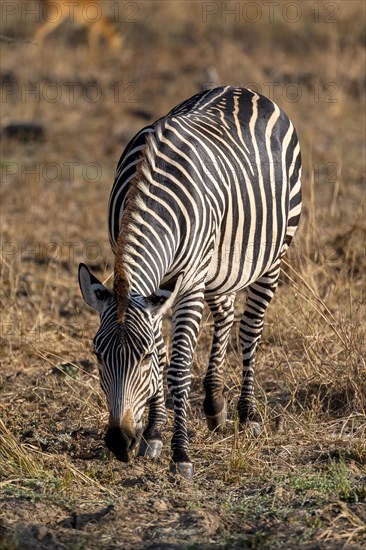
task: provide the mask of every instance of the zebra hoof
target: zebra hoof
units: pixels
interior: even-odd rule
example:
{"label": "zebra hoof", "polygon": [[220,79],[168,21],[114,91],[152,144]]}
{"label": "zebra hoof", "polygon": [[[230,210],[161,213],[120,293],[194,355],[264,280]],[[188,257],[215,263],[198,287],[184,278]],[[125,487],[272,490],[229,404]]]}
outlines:
{"label": "zebra hoof", "polygon": [[194,474],[193,464],[189,462],[179,462],[175,463],[170,464],[170,471],[172,474],[180,476],[185,479],[188,480],[192,479]]}
{"label": "zebra hoof", "polygon": [[158,439],[152,440],[148,440],[142,439],[139,449],[138,454],[139,457],[144,457],[155,458],[159,457],[160,454],[162,449],[163,443],[162,441]]}
{"label": "zebra hoof", "polygon": [[222,411],[216,415],[213,416],[207,415],[206,416],[207,425],[210,431],[219,431],[223,429],[226,423],[227,419],[227,411],[226,402]]}
{"label": "zebra hoof", "polygon": [[260,423],[256,421],[248,421],[245,426],[251,436],[256,437],[256,438],[260,436],[262,430],[261,427]]}

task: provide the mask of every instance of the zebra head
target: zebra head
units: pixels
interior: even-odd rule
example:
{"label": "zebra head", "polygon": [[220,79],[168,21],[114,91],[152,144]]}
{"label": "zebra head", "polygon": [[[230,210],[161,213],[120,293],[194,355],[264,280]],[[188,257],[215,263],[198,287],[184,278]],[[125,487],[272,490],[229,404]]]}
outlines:
{"label": "zebra head", "polygon": [[159,364],[158,352],[155,343],[157,322],[165,311],[173,304],[179,289],[178,283],[173,292],[160,290],[148,297],[131,294],[122,322],[119,313],[115,292],[110,292],[89,270],[83,263],[79,265],[79,284],[85,302],[100,314],[100,326],[94,338],[94,352],[98,361],[101,388],[105,392],[109,413],[109,422],[105,440],[107,446],[115,455],[117,459],[126,462],[135,454],[142,432],[142,417],[148,400],[156,394],[162,374]]}

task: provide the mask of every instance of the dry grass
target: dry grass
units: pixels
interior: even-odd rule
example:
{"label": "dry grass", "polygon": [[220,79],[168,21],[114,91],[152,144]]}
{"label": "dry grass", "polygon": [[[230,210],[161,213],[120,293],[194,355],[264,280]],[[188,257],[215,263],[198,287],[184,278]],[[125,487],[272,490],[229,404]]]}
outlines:
{"label": "dry grass", "polygon": [[[2,252],[0,282],[1,317],[0,426],[0,546],[7,549],[192,548],[249,548],[358,549],[365,544],[366,442],[366,303],[365,299],[366,235],[364,108],[365,10],[362,2],[319,2],[319,22],[314,21],[313,2],[301,1],[302,17],[295,23],[288,23],[281,14],[287,2],[282,2],[271,23],[261,2],[263,17],[255,24],[229,15],[223,22],[223,3],[208,3],[218,11],[204,23],[201,2],[138,2],[137,21],[117,21],[126,43],[119,56],[101,46],[100,56],[90,57],[83,32],[71,27],[50,37],[42,53],[29,43],[34,24],[28,17],[19,24],[19,12],[5,21],[1,33],[16,41],[2,44],[2,126],[15,121],[38,121],[45,127],[45,140],[39,143],[2,139]],[[159,462],[139,460],[126,467],[108,456],[102,441],[107,415],[96,368],[90,351],[97,320],[81,301],[76,276],[78,261],[85,261],[101,279],[108,276],[113,266],[106,230],[106,209],[116,161],[129,138],[149,120],[157,117],[210,82],[257,85],[267,95],[273,87],[273,98],[288,112],[297,127],[303,151],[304,212],[300,229],[284,265],[279,289],[268,313],[257,365],[257,398],[265,429],[258,440],[239,432],[234,413],[240,380],[240,356],[234,329],[227,360],[227,390],[230,420],[222,436],[207,433],[202,414],[202,379],[212,332],[212,320],[207,312],[196,350],[191,401],[192,455],[197,473],[192,484],[176,483],[169,475],[170,416],[165,435],[166,444]],[[337,6],[337,24],[323,21],[333,6]],[[95,102],[86,97],[87,90],[102,92]],[[238,296],[236,318],[240,319],[244,296]],[[296,102],[289,94],[295,89],[302,93]],[[52,90],[61,96],[54,102]]]}

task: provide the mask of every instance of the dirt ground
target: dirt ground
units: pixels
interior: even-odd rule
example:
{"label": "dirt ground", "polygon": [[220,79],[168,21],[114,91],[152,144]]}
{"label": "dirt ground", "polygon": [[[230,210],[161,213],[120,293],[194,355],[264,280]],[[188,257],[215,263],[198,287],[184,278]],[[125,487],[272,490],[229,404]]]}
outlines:
{"label": "dirt ground", "polygon": [[[366,542],[366,309],[365,62],[365,5],[362,1],[299,2],[196,2],[102,2],[102,8],[124,40],[117,52],[101,39],[97,52],[88,50],[85,27],[67,22],[48,37],[42,48],[31,41],[39,17],[26,10],[33,2],[2,2],[0,91],[2,95],[0,334],[0,548],[7,550],[186,549],[362,549]],[[258,352],[256,394],[264,429],[258,439],[239,432],[234,412],[240,384],[240,356],[235,323],[227,359],[227,393],[230,419],[223,434],[209,434],[204,421],[202,380],[210,348],[212,320],[206,312],[194,359],[190,417],[191,448],[196,473],[192,482],[174,479],[169,472],[172,411],[164,435],[165,445],[158,461],[140,459],[125,465],[108,455],[103,440],[108,415],[91,349],[98,318],[82,301],[77,282],[77,265],[82,260],[104,281],[114,268],[106,228],[108,198],[116,163],[128,140],[143,126],[166,113],[171,107],[203,88],[225,84],[248,86],[272,98],[289,114],[297,128],[303,153],[304,209],[300,228],[283,268],[281,283],[267,315],[263,339]],[[12,125],[25,122],[39,125],[41,134],[17,133]],[[245,296],[237,296],[236,319],[240,318]],[[164,330],[169,344],[169,317]]]}

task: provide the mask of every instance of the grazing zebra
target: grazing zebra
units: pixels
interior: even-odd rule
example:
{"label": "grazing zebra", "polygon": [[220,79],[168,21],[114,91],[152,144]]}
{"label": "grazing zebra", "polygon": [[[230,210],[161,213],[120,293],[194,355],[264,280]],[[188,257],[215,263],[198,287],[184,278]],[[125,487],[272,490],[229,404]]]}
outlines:
{"label": "grazing zebra", "polygon": [[[161,328],[162,315],[172,306],[172,353],[167,374],[168,387],[173,400],[174,414],[172,471],[189,478],[194,471],[188,454],[187,415],[192,357],[199,330],[204,301],[208,303],[214,317],[214,334],[208,369],[203,382],[205,391],[204,409],[209,429],[222,428],[226,420],[224,357],[234,317],[234,299],[237,291],[247,288],[247,302],[240,324],[240,340],[243,352],[243,379],[238,408],[239,422],[259,431],[253,388],[255,352],[263,327],[264,314],[277,286],[281,259],[288,247],[298,225],[301,207],[300,173],[301,165],[300,149],[295,129],[286,114],[270,100],[248,89],[221,87],[200,93],[177,106],[163,118],[140,131],[127,146],[119,162],[109,205],[109,235],[115,258],[114,287],[111,293],[81,264],[79,270],[80,287],[86,303],[100,313],[100,327],[94,339],[94,349],[99,364],[101,385],[107,397],[110,418],[105,440],[107,446],[121,461],[128,461],[139,447],[139,455],[157,456],[161,449],[161,429],[166,419],[163,390],[163,373],[166,357]],[[147,425],[142,434],[142,414],[147,403],[149,408]]]}

